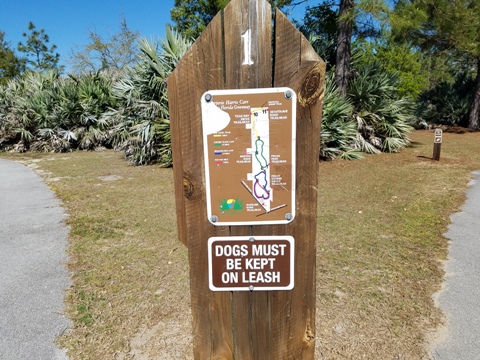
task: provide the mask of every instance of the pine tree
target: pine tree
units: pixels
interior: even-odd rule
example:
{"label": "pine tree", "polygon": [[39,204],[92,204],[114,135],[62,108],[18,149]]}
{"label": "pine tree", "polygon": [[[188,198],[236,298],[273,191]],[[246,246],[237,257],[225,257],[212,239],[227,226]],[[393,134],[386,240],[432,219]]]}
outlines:
{"label": "pine tree", "polygon": [[29,33],[23,33],[23,35],[26,39],[26,43],[19,42],[18,46],[18,50],[26,54],[26,61],[28,66],[29,64],[34,71],[41,71],[59,69],[58,63],[60,55],[55,53],[56,45],[49,47],[47,45],[50,40],[48,34],[46,34],[44,29],[37,30],[35,26],[32,22],[29,22],[28,29]]}
{"label": "pine tree", "polygon": [[341,0],[340,3],[339,18],[337,34],[337,49],[336,56],[335,79],[336,85],[341,95],[345,96],[347,92],[348,84],[350,73],[351,47],[353,28],[353,20],[354,0]]}
{"label": "pine tree", "polygon": [[446,53],[455,57],[459,70],[466,70],[476,71],[476,79],[473,99],[469,114],[469,129],[474,130],[480,130],[480,0],[400,0],[395,9],[395,20],[397,31],[408,40],[420,47],[438,55]]}
{"label": "pine tree", "polygon": [[[178,31],[188,38],[193,39],[198,37],[218,12],[225,8],[225,7],[231,0],[175,0],[174,7],[171,11],[171,18],[175,24],[174,29]],[[293,0],[269,0],[273,7],[280,7],[290,5]]]}
{"label": "pine tree", "polygon": [[21,74],[25,69],[25,61],[15,55],[14,51],[10,48],[10,44],[4,40],[5,38],[5,33],[0,30],[0,85],[8,83],[7,81]]}

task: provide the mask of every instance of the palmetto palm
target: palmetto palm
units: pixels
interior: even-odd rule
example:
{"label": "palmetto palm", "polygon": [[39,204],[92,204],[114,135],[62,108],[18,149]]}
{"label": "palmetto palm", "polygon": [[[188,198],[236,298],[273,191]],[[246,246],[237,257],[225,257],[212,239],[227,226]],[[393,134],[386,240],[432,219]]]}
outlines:
{"label": "palmetto palm", "polygon": [[[10,80],[6,85],[0,86],[0,151],[5,150],[11,150],[14,146],[14,144],[24,140],[30,141],[33,136],[28,129],[25,129],[22,125],[20,120],[14,113],[16,106],[20,98],[18,95],[23,93],[23,83],[16,80]],[[19,130],[23,128],[23,132]]]}
{"label": "palmetto palm", "polygon": [[407,98],[401,98],[398,94],[399,77],[394,73],[386,72],[375,62],[358,67],[349,85],[348,96],[354,106],[353,116],[357,124],[357,130],[356,147],[366,153],[391,152],[396,152],[409,144],[408,133],[412,131],[411,121],[413,117],[414,104]]}
{"label": "palmetto palm", "polygon": [[1,150],[14,150],[22,152],[28,150],[35,137],[36,131],[38,127],[38,114],[36,114],[37,107],[42,103],[49,104],[48,100],[37,93],[42,92],[52,78],[50,74],[41,78],[32,72],[28,72],[20,79],[12,79],[4,86],[0,87],[0,127],[1,131],[0,140]]}
{"label": "palmetto palm", "polygon": [[115,104],[111,92],[111,81],[109,77],[96,75],[84,75],[78,78],[63,78],[55,71],[40,73],[31,72],[26,74],[21,78],[13,80],[5,86],[0,88],[0,114],[1,132],[0,149],[14,149],[18,151],[25,151],[29,149],[40,151],[67,151],[78,148],[85,149],[91,149],[104,146],[108,143],[108,132],[104,132],[106,124],[100,120],[100,115]]}
{"label": "palmetto palm", "polygon": [[98,73],[94,75],[81,77],[76,84],[76,88],[78,92],[78,101],[80,109],[78,120],[71,129],[78,141],[78,148],[90,150],[95,148],[107,146],[110,142],[112,133],[109,129],[109,125],[102,117],[103,113],[116,106],[116,100],[113,95],[112,88],[113,83],[111,74],[107,73]]}
{"label": "palmetto palm", "polygon": [[361,151],[355,149],[355,141],[357,137],[357,128],[355,124],[352,120],[353,106],[349,100],[341,95],[335,85],[333,78],[333,73],[329,73],[326,80],[325,94],[322,115],[322,122],[321,141],[320,156],[324,159],[334,159],[338,157],[351,160],[363,157]]}
{"label": "palmetto palm", "polygon": [[133,164],[148,164],[156,161],[164,166],[172,166],[171,150],[170,127],[166,86],[166,80],[175,67],[178,61],[192,44],[170,29],[167,29],[166,39],[159,44],[142,38],[139,43],[141,52],[137,64],[132,68],[127,69],[113,86],[113,94],[118,99],[119,107],[104,114],[103,119],[114,126],[113,142],[116,148],[124,150],[126,158]]}

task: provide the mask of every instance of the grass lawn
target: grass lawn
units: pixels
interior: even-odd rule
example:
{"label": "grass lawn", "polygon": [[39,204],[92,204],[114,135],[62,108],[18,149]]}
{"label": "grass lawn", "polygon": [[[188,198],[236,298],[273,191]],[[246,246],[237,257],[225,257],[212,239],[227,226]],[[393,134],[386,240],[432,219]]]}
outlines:
{"label": "grass lawn", "polygon": [[[442,262],[447,256],[447,240],[442,236],[449,223],[449,217],[464,200],[464,193],[472,171],[480,169],[480,133],[443,133],[441,161],[432,161],[433,131],[418,131],[411,134],[412,146],[398,154],[380,154],[358,161],[321,162],[318,188],[316,359],[427,359],[425,341],[442,320],[442,314],[435,306],[431,296],[440,289],[443,278]],[[1,154],[2,157],[24,162],[39,171],[62,201],[69,215],[70,236],[69,265],[74,284],[66,294],[67,312],[74,324],[73,330],[59,338],[59,344],[67,348],[72,359],[191,359],[191,323],[187,249],[177,240],[172,169],[164,169],[157,166],[135,167],[128,165],[119,153],[106,151],[60,154]]]}

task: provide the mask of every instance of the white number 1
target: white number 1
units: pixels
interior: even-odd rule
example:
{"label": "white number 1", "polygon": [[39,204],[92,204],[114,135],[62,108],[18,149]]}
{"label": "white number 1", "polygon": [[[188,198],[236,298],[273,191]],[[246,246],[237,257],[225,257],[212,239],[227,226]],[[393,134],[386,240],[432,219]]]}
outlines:
{"label": "white number 1", "polygon": [[251,59],[251,30],[249,29],[245,31],[245,33],[240,37],[242,37],[244,46],[244,60],[242,64],[243,65],[253,65],[254,63]]}

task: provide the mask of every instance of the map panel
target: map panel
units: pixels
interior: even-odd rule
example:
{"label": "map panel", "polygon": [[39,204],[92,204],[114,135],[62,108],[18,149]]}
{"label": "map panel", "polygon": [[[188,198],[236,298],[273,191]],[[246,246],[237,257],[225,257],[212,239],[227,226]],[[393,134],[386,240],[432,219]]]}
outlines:
{"label": "map panel", "polygon": [[205,93],[201,98],[207,203],[207,212],[209,220],[215,225],[221,226],[228,225],[283,224],[291,222],[295,215],[295,147],[296,119],[296,96],[293,90],[286,88],[269,88],[265,89],[212,90]]}

